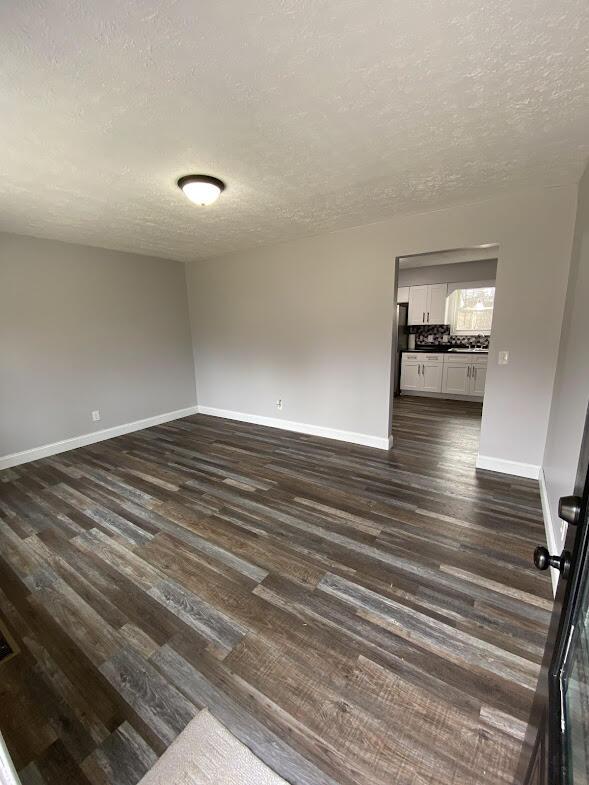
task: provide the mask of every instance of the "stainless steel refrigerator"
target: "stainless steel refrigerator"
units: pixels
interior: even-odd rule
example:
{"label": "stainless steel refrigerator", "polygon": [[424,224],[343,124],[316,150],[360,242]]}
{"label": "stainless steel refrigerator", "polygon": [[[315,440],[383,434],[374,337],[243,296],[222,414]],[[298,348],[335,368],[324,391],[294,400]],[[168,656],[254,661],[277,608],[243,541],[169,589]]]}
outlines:
{"label": "stainless steel refrigerator", "polygon": [[407,349],[408,343],[407,320],[408,322],[408,303],[401,303],[397,305],[396,320],[396,347],[395,358],[394,381],[394,396],[400,396],[401,359],[401,352]]}

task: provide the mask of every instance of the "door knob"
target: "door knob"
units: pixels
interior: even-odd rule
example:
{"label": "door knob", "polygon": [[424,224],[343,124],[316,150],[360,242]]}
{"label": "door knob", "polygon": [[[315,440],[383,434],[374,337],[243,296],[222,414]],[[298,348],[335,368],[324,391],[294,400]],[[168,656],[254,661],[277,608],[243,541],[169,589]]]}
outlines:
{"label": "door knob", "polygon": [[542,571],[552,567],[556,569],[566,578],[570,570],[571,558],[570,553],[566,550],[562,552],[561,556],[550,555],[546,547],[542,546],[537,546],[534,552],[534,563],[537,569]]}
{"label": "door knob", "polygon": [[572,496],[564,496],[559,499],[558,510],[558,514],[560,518],[569,524],[574,525],[578,524],[580,517],[582,499],[578,496],[570,495]]}

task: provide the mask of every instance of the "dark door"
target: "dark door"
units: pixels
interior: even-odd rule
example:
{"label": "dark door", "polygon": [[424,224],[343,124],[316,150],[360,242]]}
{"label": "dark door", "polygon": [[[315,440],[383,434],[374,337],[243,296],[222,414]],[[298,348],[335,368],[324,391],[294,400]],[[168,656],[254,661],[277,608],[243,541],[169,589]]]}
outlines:
{"label": "dark door", "polygon": [[549,554],[546,548],[539,546],[534,553],[535,564],[540,569],[557,568],[560,574],[541,672],[519,769],[518,785],[587,785],[589,778],[589,476],[589,417],[588,413],[573,495],[561,498],[559,514],[568,524],[563,552],[559,555]]}

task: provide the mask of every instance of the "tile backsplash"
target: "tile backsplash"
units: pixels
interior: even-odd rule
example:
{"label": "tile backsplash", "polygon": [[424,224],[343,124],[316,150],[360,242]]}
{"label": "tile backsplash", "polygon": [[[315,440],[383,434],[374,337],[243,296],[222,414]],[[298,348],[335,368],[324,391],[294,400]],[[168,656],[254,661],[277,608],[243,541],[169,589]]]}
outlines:
{"label": "tile backsplash", "polygon": [[[488,348],[490,335],[455,335],[451,334],[449,325],[418,325],[407,327],[408,333],[416,335],[416,346],[434,346],[438,345],[451,346],[463,346],[470,347],[479,346],[483,348]],[[448,337],[444,341],[444,336]]]}

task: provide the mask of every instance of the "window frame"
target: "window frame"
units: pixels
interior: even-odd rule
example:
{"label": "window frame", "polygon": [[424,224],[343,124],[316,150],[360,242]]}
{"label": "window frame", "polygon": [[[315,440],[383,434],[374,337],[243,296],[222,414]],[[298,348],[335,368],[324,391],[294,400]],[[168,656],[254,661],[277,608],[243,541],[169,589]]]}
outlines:
{"label": "window frame", "polygon": [[464,336],[481,335],[488,336],[491,334],[492,324],[490,329],[486,330],[459,330],[455,328],[456,323],[457,307],[451,307],[451,298],[454,293],[459,290],[472,289],[493,288],[495,291],[493,298],[493,312],[495,306],[496,284],[495,280],[488,281],[460,282],[448,284],[448,290],[446,304],[446,323],[450,326],[451,334],[459,336]]}

